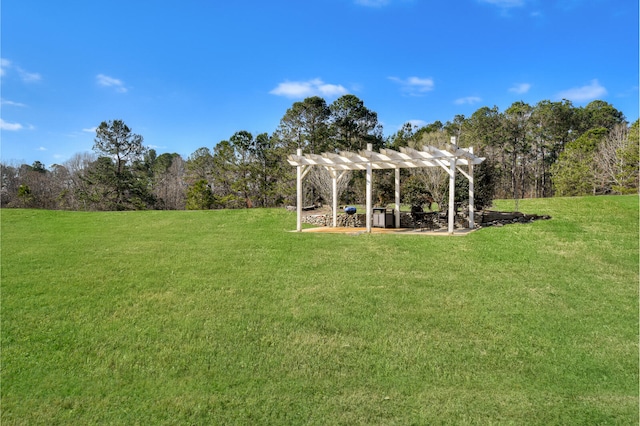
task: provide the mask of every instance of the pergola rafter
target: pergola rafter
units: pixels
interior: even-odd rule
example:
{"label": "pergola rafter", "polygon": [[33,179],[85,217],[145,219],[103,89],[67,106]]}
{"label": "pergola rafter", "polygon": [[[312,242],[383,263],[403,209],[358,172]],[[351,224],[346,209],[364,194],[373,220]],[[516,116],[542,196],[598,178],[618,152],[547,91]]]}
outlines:
{"label": "pergola rafter", "polygon": [[[299,148],[296,155],[289,155],[288,160],[289,164],[297,167],[297,230],[301,232],[302,192],[302,181],[312,166],[320,166],[326,168],[330,173],[333,182],[333,227],[337,222],[337,202],[336,191],[337,181],[349,170],[366,170],[366,223],[367,232],[371,232],[371,206],[372,170],[395,169],[395,193],[396,227],[399,228],[400,216],[400,168],[442,167],[449,175],[449,205],[448,232],[453,234],[455,209],[454,203],[455,175],[458,170],[469,182],[469,227],[474,228],[473,217],[473,166],[481,163],[486,159],[473,155],[473,148],[461,148],[455,145],[455,136],[452,142],[445,150],[430,146],[425,146],[420,150],[404,147],[397,151],[390,149],[382,149],[378,152],[373,152],[371,144],[368,144],[367,149],[356,152],[343,151],[339,153],[307,154],[303,155]],[[462,169],[461,166],[466,166],[467,170]]]}

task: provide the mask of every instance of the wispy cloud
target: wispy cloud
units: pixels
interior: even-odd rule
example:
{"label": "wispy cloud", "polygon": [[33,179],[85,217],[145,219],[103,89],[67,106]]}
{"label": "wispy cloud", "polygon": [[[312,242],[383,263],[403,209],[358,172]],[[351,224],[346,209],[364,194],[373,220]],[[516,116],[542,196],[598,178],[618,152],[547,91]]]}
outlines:
{"label": "wispy cloud", "polygon": [[22,103],[12,101],[3,99],[1,99],[0,102],[1,105],[4,105],[18,107],[26,107],[26,105]]}
{"label": "wispy cloud", "polygon": [[397,77],[389,77],[389,80],[393,81],[401,85],[401,91],[411,96],[423,96],[428,92],[434,90],[434,80],[431,78],[422,78],[413,76],[406,79],[402,79]]}
{"label": "wispy cloud", "polygon": [[517,94],[523,94],[527,93],[530,89],[531,88],[531,84],[527,83],[520,83],[513,85],[509,90],[509,92]]}
{"label": "wispy cloud", "polygon": [[494,6],[498,9],[501,16],[505,18],[512,18],[512,11],[525,7],[528,0],[476,0],[480,3],[486,4]]}
{"label": "wispy cloud", "polygon": [[428,123],[426,121],[417,119],[412,119],[414,120],[409,120],[408,123],[409,123],[416,128],[420,128],[426,126]]}
{"label": "wispy cloud", "polygon": [[622,98],[626,98],[632,96],[638,96],[638,92],[640,88],[637,84],[632,86],[627,88],[627,89],[617,93],[615,97]]}
{"label": "wispy cloud", "polygon": [[94,127],[90,128],[84,128],[83,127],[82,132],[95,134],[97,127]]}
{"label": "wispy cloud", "polygon": [[594,79],[587,85],[562,91],[556,95],[556,98],[561,99],[565,99],[578,102],[594,100],[604,96],[608,93],[606,88],[599,84],[598,80]]}
{"label": "wispy cloud", "polygon": [[96,77],[97,84],[104,87],[110,87],[115,89],[119,93],[126,93],[128,90],[122,81],[118,79],[102,74],[98,74]]}
{"label": "wispy cloud", "polygon": [[525,0],[479,0],[480,3],[484,3],[493,5],[497,6],[501,8],[508,8],[521,7],[525,5]]}
{"label": "wispy cloud", "polygon": [[468,96],[470,97],[465,97],[456,99],[453,104],[459,105],[463,105],[467,104],[470,105],[475,104],[483,100],[479,97],[473,96]]}
{"label": "wispy cloud", "polygon": [[19,75],[23,82],[28,83],[37,82],[42,80],[41,74],[37,73],[29,72],[19,67],[16,67],[17,72],[18,71]]}
{"label": "wispy cloud", "polygon": [[2,119],[0,119],[0,128],[1,130],[12,131],[17,131],[23,129],[22,125],[18,123],[12,123],[6,122]]}
{"label": "wispy cloud", "polygon": [[3,58],[0,58],[0,76],[5,76],[7,72],[7,69],[11,67],[11,61],[7,59]]}
{"label": "wispy cloud", "polygon": [[314,96],[329,97],[329,98],[343,95],[348,93],[348,91],[343,85],[330,84],[326,83],[320,79],[314,79],[307,81],[288,81],[278,84],[279,85],[268,93],[279,96],[283,96],[289,98],[304,98]]}
{"label": "wispy cloud", "polygon": [[42,76],[38,73],[30,72],[25,70],[19,66],[13,64],[13,62],[5,58],[0,58],[0,76],[4,77],[8,75],[10,71],[15,71],[23,82],[28,83],[38,82],[42,80]]}
{"label": "wispy cloud", "polygon": [[410,4],[416,2],[420,0],[353,0],[353,3],[357,5],[372,8],[380,8],[394,4]]}
{"label": "wispy cloud", "polygon": [[382,7],[388,5],[390,2],[390,0],[355,0],[355,3],[362,6],[378,8],[378,7]]}

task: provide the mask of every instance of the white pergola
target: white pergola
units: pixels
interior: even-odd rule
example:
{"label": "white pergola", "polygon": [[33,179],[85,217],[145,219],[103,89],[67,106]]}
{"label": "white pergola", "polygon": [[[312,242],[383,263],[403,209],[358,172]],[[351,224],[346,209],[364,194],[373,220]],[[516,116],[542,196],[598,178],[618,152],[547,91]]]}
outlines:
{"label": "white pergola", "polygon": [[[308,154],[302,155],[302,149],[297,149],[297,155],[288,155],[288,163],[297,168],[297,231],[302,232],[302,181],[313,166],[320,166],[326,168],[332,177],[333,193],[333,227],[337,226],[337,182],[350,170],[366,170],[366,231],[371,233],[372,195],[372,170],[385,169],[395,169],[395,227],[400,228],[400,168],[442,167],[449,174],[449,200],[448,231],[451,235],[454,231],[455,208],[454,204],[455,178],[457,171],[469,180],[469,228],[474,228],[474,189],[473,166],[482,162],[486,159],[473,155],[473,148],[459,148],[456,144],[456,137],[451,137],[451,143],[446,150],[439,149],[432,146],[425,146],[420,150],[409,148],[400,148],[400,152],[389,149],[381,149],[379,153],[372,151],[372,145],[368,144],[367,149],[357,153],[349,152],[314,154]],[[466,166],[467,170],[462,169],[461,166]]]}

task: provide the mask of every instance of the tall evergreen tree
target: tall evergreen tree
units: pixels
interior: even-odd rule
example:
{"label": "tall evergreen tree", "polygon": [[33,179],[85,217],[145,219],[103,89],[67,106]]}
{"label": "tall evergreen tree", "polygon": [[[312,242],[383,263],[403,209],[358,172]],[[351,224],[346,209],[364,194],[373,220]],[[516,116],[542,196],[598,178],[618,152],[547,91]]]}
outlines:
{"label": "tall evergreen tree", "polygon": [[121,120],[113,120],[106,122],[102,122],[97,128],[93,149],[100,157],[97,164],[89,172],[88,181],[94,185],[101,186],[104,199],[91,198],[103,208],[121,210],[148,208],[152,201],[152,196],[146,184],[146,180],[142,180],[133,167],[134,163],[143,159],[146,149],[143,145],[143,137],[133,133],[129,127]]}
{"label": "tall evergreen tree", "polygon": [[286,146],[290,151],[295,152],[295,149],[300,148],[307,153],[320,153],[331,149],[330,144],[330,132],[329,125],[330,111],[324,99],[316,96],[304,99],[302,102],[295,102],[286,112],[280,122],[278,130],[280,139],[284,141]]}
{"label": "tall evergreen tree", "polygon": [[330,106],[331,115],[332,133],[335,139],[335,147],[339,150],[356,151],[365,149],[368,143],[372,143],[374,150],[377,150],[383,146],[382,127],[378,122],[377,113],[368,109],[364,104],[364,102],[354,95],[349,94],[336,99]]}

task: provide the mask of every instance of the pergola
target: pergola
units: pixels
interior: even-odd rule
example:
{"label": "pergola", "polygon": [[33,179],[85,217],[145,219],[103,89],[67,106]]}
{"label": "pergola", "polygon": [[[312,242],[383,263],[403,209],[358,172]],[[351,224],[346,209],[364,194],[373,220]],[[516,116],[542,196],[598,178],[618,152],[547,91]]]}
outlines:
{"label": "pergola", "polygon": [[[372,195],[372,170],[387,169],[395,169],[395,227],[400,228],[400,168],[442,167],[449,174],[449,198],[448,231],[451,235],[454,231],[454,224],[455,208],[454,203],[455,181],[456,172],[460,172],[463,176],[469,180],[469,228],[474,228],[474,189],[473,166],[482,162],[486,159],[473,155],[473,148],[459,148],[456,144],[456,137],[451,137],[451,143],[446,150],[436,148],[432,146],[425,146],[420,150],[409,148],[400,148],[400,152],[389,149],[382,149],[378,152],[373,152],[371,143],[367,145],[367,149],[356,153],[347,151],[338,153],[308,154],[302,155],[302,149],[297,149],[297,155],[288,155],[288,163],[297,168],[297,231],[302,232],[302,181],[313,166],[321,166],[328,170],[332,179],[333,193],[333,227],[337,226],[337,182],[350,170],[366,170],[366,231],[371,233]],[[460,167],[466,165],[466,171]]]}

